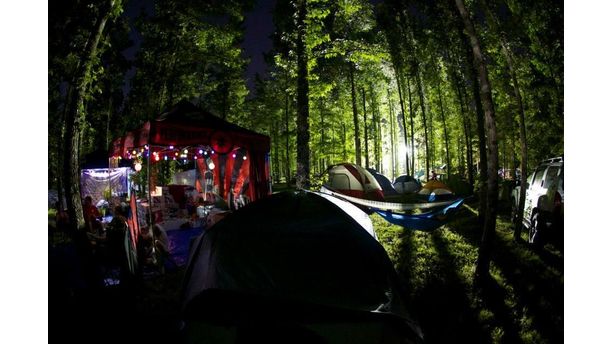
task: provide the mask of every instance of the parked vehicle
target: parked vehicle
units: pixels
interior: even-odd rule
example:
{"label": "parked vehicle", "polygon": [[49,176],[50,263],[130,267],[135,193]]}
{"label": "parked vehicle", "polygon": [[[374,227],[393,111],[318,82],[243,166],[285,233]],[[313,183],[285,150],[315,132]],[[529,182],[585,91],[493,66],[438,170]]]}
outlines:
{"label": "parked vehicle", "polygon": [[562,235],[563,224],[564,184],[563,180],[564,170],[563,156],[542,161],[533,173],[528,177],[524,210],[519,208],[520,183],[512,190],[512,219],[515,220],[517,216],[522,216],[522,225],[528,229],[529,237],[529,243],[534,245],[541,246],[554,235]]}

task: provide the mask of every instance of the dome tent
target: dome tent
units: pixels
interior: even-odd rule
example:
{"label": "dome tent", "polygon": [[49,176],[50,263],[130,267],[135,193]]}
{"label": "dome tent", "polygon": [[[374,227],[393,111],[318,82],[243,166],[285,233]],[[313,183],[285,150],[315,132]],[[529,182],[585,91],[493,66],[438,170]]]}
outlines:
{"label": "dome tent", "polygon": [[430,201],[437,200],[452,199],[454,195],[451,189],[447,185],[440,181],[436,180],[429,180],[418,193],[421,196],[427,197]]}
{"label": "dome tent", "polygon": [[391,182],[386,176],[371,168],[366,168],[367,171],[371,173],[373,177],[374,177],[381,187],[384,195],[385,197],[395,195],[399,194],[398,193],[393,186]]}
{"label": "dome tent", "polygon": [[331,166],[327,169],[328,177],[328,182],[323,185],[333,191],[350,196],[365,199],[383,201],[384,197],[383,191],[381,187],[374,176],[363,167],[350,163],[343,163]]}
{"label": "dome tent", "polygon": [[193,243],[190,262],[186,272],[182,300],[186,338],[211,339],[214,334],[216,342],[226,339],[230,342],[242,335],[254,342],[263,337],[281,342],[333,342],[333,339],[357,336],[369,342],[382,342],[383,338],[403,339],[408,343],[421,343],[420,331],[408,315],[396,272],[384,249],[374,237],[338,206],[318,194],[303,191],[278,193],[237,210],[211,228]]}
{"label": "dome tent", "polygon": [[419,181],[411,176],[405,174],[397,177],[394,182],[393,186],[397,192],[401,194],[416,193],[421,189],[421,185]]}

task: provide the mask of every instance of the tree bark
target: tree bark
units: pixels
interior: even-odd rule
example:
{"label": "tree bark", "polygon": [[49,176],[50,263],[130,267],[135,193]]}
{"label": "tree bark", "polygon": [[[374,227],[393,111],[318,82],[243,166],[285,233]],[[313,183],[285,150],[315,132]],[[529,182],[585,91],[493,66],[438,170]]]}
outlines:
{"label": "tree bark", "polygon": [[398,89],[398,92],[402,117],[403,132],[404,140],[404,146],[406,147],[405,152],[405,161],[406,165],[405,169],[407,175],[410,175],[410,169],[407,145],[407,135],[406,120],[405,115],[404,104],[402,92],[402,87],[401,78],[397,70],[397,67],[394,67]]}
{"label": "tree bark", "polygon": [[289,94],[287,90],[285,90],[285,116],[286,138],[286,148],[285,171],[285,179],[288,187],[290,181],[290,142],[289,137],[290,133],[289,128]]}
{"label": "tree bark", "polygon": [[369,162],[369,156],[368,135],[368,131],[366,103],[365,91],[363,87],[361,89],[362,97],[363,109],[364,131],[365,154],[365,167],[368,168],[370,167]]}
{"label": "tree bark", "polygon": [[357,165],[361,165],[361,145],[359,129],[359,124],[356,95],[355,89],[354,74],[354,65],[349,61],[349,74],[351,86],[351,96],[353,116],[354,129],[355,133],[354,137],[355,147],[355,162]]}
{"label": "tree bark", "polygon": [[497,22],[486,3],[482,0],[480,0],[480,5],[485,11],[489,22],[500,37],[500,41],[501,49],[507,63],[513,86],[514,96],[519,113],[519,129],[521,153],[521,181],[519,201],[518,207],[520,215],[514,219],[514,236],[515,240],[520,239],[522,224],[522,215],[521,211],[525,205],[527,178],[527,146],[526,139],[525,116],[525,112],[517,76],[511,51],[508,47],[505,35],[500,29]]}
{"label": "tree bark", "polygon": [[463,0],[455,0],[456,5],[464,24],[467,33],[469,37],[474,59],[474,65],[478,72],[478,78],[480,82],[480,90],[487,129],[488,159],[488,173],[487,202],[482,240],[479,250],[479,254],[476,269],[477,275],[483,276],[488,275],[491,256],[491,247],[495,234],[498,182],[497,178],[498,162],[497,131],[496,129],[494,108],[488,74],[481,48],[474,26],[466,9]]}
{"label": "tree bark", "polygon": [[396,157],[395,148],[396,142],[395,144],[394,130],[395,126],[394,125],[395,121],[393,112],[394,108],[392,102],[391,96],[390,89],[387,89],[388,93],[389,111],[389,126],[391,149],[391,164],[392,180],[394,180],[396,176],[395,161]]}
{"label": "tree bark", "polygon": [[416,68],[417,88],[419,93],[420,103],[422,115],[424,134],[425,154],[426,168],[425,175],[427,180],[429,180],[430,162],[429,142],[428,138],[427,121],[427,117],[425,107],[425,99],[419,69],[417,64]]}
{"label": "tree bark", "polygon": [[408,78],[407,86],[408,90],[408,94],[410,118],[411,144],[410,150],[411,152],[411,166],[410,171],[411,169],[413,176],[415,173],[415,154],[414,131],[414,111],[412,97],[412,92],[410,82],[410,78]]}
{"label": "tree bark", "polygon": [[308,101],[309,90],[308,77],[306,49],[305,43],[306,27],[305,19],[307,10],[305,0],[300,0],[297,5],[297,40],[296,44],[297,64],[297,106],[298,110],[297,115],[297,171],[296,186],[299,188],[308,188],[310,184],[309,178],[310,172],[310,154],[309,143],[310,139],[309,120],[309,105]]}
{"label": "tree bark", "polygon": [[110,0],[107,5],[109,7],[101,9],[101,15],[97,20],[91,35],[91,39],[88,39],[81,58],[81,62],[74,79],[74,89],[68,112],[66,118],[65,152],[64,159],[64,182],[66,190],[68,215],[70,219],[70,228],[75,231],[81,228],[85,225],[81,201],[80,188],[79,160],[80,152],[79,139],[85,117],[84,109],[86,92],[90,81],[89,80],[99,42],[103,34],[104,29],[115,5],[115,0]]}
{"label": "tree bark", "polygon": [[446,164],[447,180],[450,178],[451,168],[450,154],[449,147],[449,139],[445,115],[444,108],[441,95],[440,87],[440,83],[438,82],[437,88],[438,98],[441,114],[442,120],[445,139],[446,159]]}

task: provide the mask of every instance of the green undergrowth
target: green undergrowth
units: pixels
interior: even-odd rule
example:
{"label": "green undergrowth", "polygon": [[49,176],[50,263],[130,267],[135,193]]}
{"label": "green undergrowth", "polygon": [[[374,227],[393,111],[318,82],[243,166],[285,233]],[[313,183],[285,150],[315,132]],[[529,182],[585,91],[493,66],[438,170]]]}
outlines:
{"label": "green undergrowth", "polygon": [[379,240],[388,253],[403,283],[411,314],[420,322],[427,343],[557,343],[563,341],[563,257],[561,251],[550,244],[540,251],[535,251],[524,242],[526,233],[522,242],[514,242],[510,224],[507,218],[500,217],[497,223],[489,277],[475,282],[474,275],[481,234],[474,205],[467,204],[460,209],[452,221],[431,233],[414,231],[390,224],[376,214],[371,215]]}

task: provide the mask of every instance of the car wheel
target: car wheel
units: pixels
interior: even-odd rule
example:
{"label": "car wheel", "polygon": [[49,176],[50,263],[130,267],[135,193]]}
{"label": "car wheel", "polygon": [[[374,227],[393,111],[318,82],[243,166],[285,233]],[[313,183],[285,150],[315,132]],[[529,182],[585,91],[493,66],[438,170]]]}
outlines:
{"label": "car wheel", "polygon": [[532,216],[531,223],[529,229],[529,243],[533,245],[534,247],[539,248],[543,246],[542,233],[542,229],[544,225],[543,221],[540,214],[536,213]]}

